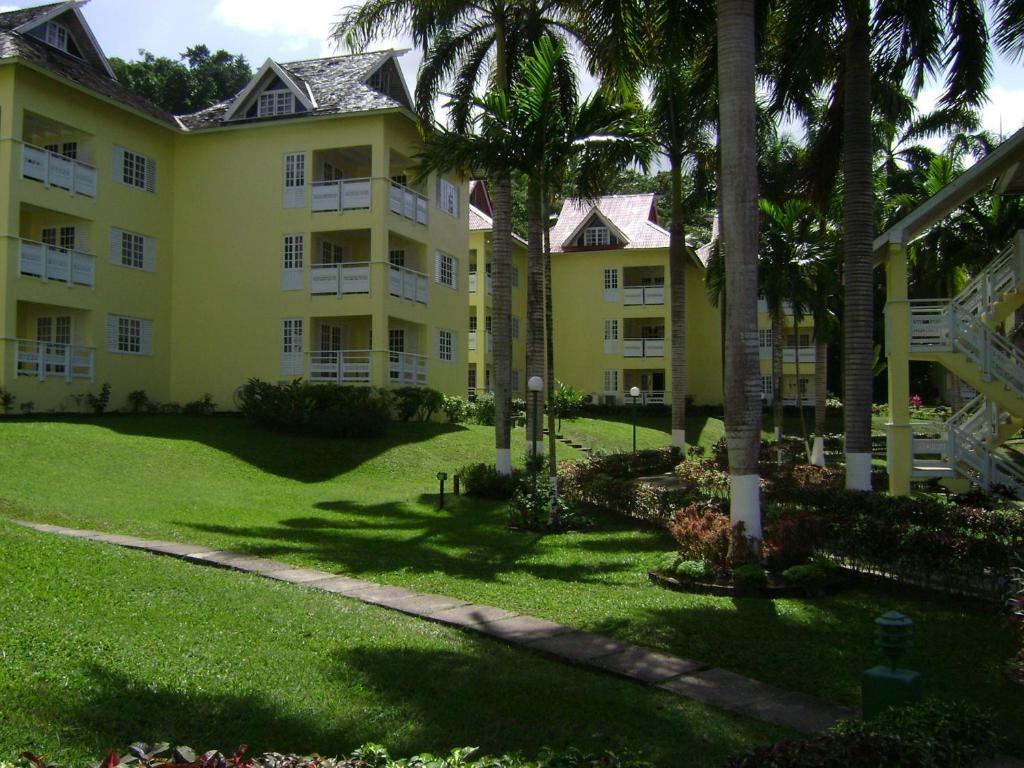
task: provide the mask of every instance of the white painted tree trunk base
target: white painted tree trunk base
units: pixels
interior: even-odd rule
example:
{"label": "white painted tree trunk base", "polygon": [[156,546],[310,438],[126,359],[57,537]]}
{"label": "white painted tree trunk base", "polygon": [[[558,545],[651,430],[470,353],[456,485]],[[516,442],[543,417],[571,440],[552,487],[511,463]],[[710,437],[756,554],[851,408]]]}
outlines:
{"label": "white painted tree trunk base", "polygon": [[671,445],[685,451],[686,446],[685,439],[685,429],[672,429],[672,436]]}
{"label": "white painted tree trunk base", "polygon": [[512,474],[511,449],[496,449],[496,470],[499,475],[509,476]]}
{"label": "white painted tree trunk base", "polygon": [[732,525],[743,522],[746,536],[760,540],[762,536],[762,527],[760,497],[760,478],[757,474],[740,476],[730,474],[730,517]]}
{"label": "white painted tree trunk base", "polygon": [[774,438],[776,442],[781,442],[782,438],[782,431],[781,426],[776,426],[774,429]]}
{"label": "white painted tree trunk base", "polygon": [[846,453],[846,490],[868,491],[872,490],[871,483],[871,471],[872,453]]}
{"label": "white painted tree trunk base", "polygon": [[542,439],[541,441],[534,442],[533,449],[531,453],[532,456],[543,456],[546,451],[545,443]]}
{"label": "white painted tree trunk base", "polygon": [[814,438],[811,456],[811,464],[815,466],[822,467],[826,466],[825,460],[824,443],[824,438],[819,436]]}

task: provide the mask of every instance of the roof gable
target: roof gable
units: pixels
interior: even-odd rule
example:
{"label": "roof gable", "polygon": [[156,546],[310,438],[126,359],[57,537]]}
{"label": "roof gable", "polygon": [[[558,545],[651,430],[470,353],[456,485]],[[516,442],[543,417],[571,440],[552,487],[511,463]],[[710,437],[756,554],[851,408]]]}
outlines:
{"label": "roof gable", "polygon": [[564,201],[558,220],[551,232],[552,243],[556,251],[564,249],[566,244],[583,228],[594,213],[599,213],[603,220],[622,235],[623,247],[632,249],[668,248],[669,233],[653,220],[657,214],[652,214],[657,198],[653,193],[602,196],[594,201],[568,199]]}
{"label": "roof gable", "polygon": [[398,52],[393,53],[367,72],[363,80],[364,84],[400,103],[407,108],[412,109],[412,99],[396,61],[395,56]]}
{"label": "roof gable", "polygon": [[260,94],[267,90],[273,90],[283,88],[291,92],[305,112],[316,109],[316,102],[308,85],[288,72],[273,60],[268,58],[246,87],[239,93],[229,107],[223,119],[227,121],[254,116],[249,111],[256,103]]}
{"label": "roof gable", "polygon": [[[566,249],[582,247],[597,247],[601,248],[624,247],[630,243],[630,238],[594,205],[586,215],[580,219],[580,223],[561,243],[562,247]],[[613,237],[613,242],[596,246],[586,246],[578,240],[585,236],[585,230],[601,226],[607,228]]]}
{"label": "roof gable", "polygon": [[[5,15],[9,20],[7,28],[16,33],[38,39],[56,50],[84,61],[110,78],[117,80],[107,58],[91,30],[80,9],[84,3],[72,1],[33,8]],[[67,51],[52,44],[47,35],[47,31],[51,22],[63,26],[69,36],[69,45]]]}

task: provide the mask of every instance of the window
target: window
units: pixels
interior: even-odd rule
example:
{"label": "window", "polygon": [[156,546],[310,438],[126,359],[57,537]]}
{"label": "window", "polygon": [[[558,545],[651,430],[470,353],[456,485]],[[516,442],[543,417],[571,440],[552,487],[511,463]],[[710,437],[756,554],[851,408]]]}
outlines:
{"label": "window", "polygon": [[66,226],[60,228],[59,235],[59,244],[61,248],[69,250],[75,250],[76,235],[75,226]]}
{"label": "window", "polygon": [[141,353],[141,347],[142,321],[135,318],[119,317],[117,328],[117,351],[122,353],[137,354]]}
{"label": "window", "polygon": [[470,366],[468,369],[468,388],[471,394],[475,394],[476,384],[476,370],[475,366]]}
{"label": "window", "polygon": [[322,181],[338,181],[343,179],[343,171],[329,163],[325,162],[322,167]]}
{"label": "window", "polygon": [[477,332],[478,322],[476,315],[470,315],[469,318],[469,332]]}
{"label": "window", "polygon": [[799,395],[801,398],[805,397],[810,387],[810,378],[802,377],[798,379]]}
{"label": "window", "polygon": [[459,217],[459,188],[454,184],[444,179],[438,178],[438,207],[443,211],[454,217]]}
{"label": "window", "polygon": [[139,269],[143,269],[145,264],[145,245],[143,236],[137,234],[126,232],[121,232],[121,265],[124,266]]}
{"label": "window", "polygon": [[512,315],[511,318],[511,332],[513,340],[518,340],[520,337],[520,321],[519,317]]}
{"label": "window", "polygon": [[610,244],[610,232],[607,227],[601,226],[595,226],[593,227],[587,227],[584,231],[584,246],[598,246]]}
{"label": "window", "polygon": [[284,236],[283,245],[283,266],[285,270],[303,269],[304,263],[304,234],[291,234]]}
{"label": "window", "polygon": [[76,245],[76,230],[74,226],[65,226],[61,227],[46,227],[41,230],[41,241],[47,245],[67,250],[74,250]]}
{"label": "window", "polygon": [[44,145],[44,149],[54,154],[61,155],[69,159],[77,159],[77,142],[65,142],[63,143],[54,143]]}
{"label": "window", "polygon": [[300,208],[305,206],[306,162],[305,153],[291,153],[284,156],[284,208]]}
{"label": "window", "polygon": [[609,341],[618,340],[619,336],[618,325],[618,319],[604,320],[604,340]]}
{"label": "window", "polygon": [[763,349],[769,349],[773,346],[771,329],[758,329],[758,335],[759,347]]}
{"label": "window", "polygon": [[445,330],[438,329],[438,358],[443,361],[454,361],[454,332]]}
{"label": "window", "polygon": [[604,389],[605,393],[618,393],[619,374],[619,370],[604,370]]}
{"label": "window", "polygon": [[404,342],[405,338],[405,333],[404,329],[389,329],[389,352],[396,353],[401,353],[405,352],[405,346]]}
{"label": "window", "polygon": [[477,271],[477,249],[470,249],[469,254],[469,273],[475,275]]}
{"label": "window", "polygon": [[773,381],[771,376],[761,376],[761,394],[765,397],[771,397],[773,390]]}
{"label": "window", "polygon": [[406,255],[404,249],[393,249],[395,250],[390,250],[389,259],[391,265],[397,267],[405,267],[406,263]]}
{"label": "window", "polygon": [[267,117],[294,113],[295,109],[295,99],[293,94],[287,90],[275,90],[271,91],[266,91],[260,94],[258,101],[257,115],[260,117]]}
{"label": "window", "polygon": [[487,333],[490,334],[492,333],[492,316],[488,315],[485,318],[485,328]]}
{"label": "window", "polygon": [[341,245],[327,241],[321,241],[321,251],[320,256],[322,265],[334,265],[342,263],[343,259],[343,248]]}
{"label": "window", "polygon": [[512,288],[518,288],[520,284],[520,276],[519,269],[513,265],[512,268]]}
{"label": "window", "polygon": [[124,184],[148,191],[155,191],[155,162],[140,154],[127,150],[120,150],[121,156],[121,180]]}
{"label": "window", "polygon": [[618,268],[606,268],[604,271],[604,286],[605,290],[617,290],[619,286],[618,283]]}
{"label": "window", "polygon": [[408,178],[407,174],[397,174],[391,176],[391,181],[402,186],[408,187]]}
{"label": "window", "polygon": [[342,349],[342,327],[338,325],[324,323],[320,327],[320,351],[338,351]]}
{"label": "window", "polygon": [[45,39],[48,44],[65,52],[69,52],[69,47],[70,33],[67,27],[55,21],[51,21],[47,23],[45,31]]}
{"label": "window", "polygon": [[456,261],[454,257],[439,250],[436,255],[436,271],[435,278],[438,283],[453,288],[457,288]]}
{"label": "window", "polygon": [[490,392],[491,388],[491,374],[492,372],[490,368],[486,368],[485,371],[485,390]]}
{"label": "window", "polygon": [[59,316],[55,318],[55,325],[54,342],[59,344],[66,345],[71,344],[71,316]]}
{"label": "window", "polygon": [[303,318],[290,318],[282,320],[282,375],[302,375],[304,367],[303,362]]}
{"label": "window", "polygon": [[380,91],[386,91],[390,90],[391,77],[391,72],[382,67],[371,75],[368,81],[369,86]]}

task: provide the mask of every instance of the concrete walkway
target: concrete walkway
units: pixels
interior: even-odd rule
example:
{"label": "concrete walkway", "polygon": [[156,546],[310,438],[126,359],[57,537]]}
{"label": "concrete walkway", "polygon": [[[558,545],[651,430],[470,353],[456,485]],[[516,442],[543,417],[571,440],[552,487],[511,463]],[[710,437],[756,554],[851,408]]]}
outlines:
{"label": "concrete walkway", "polygon": [[[96,541],[176,557],[186,561],[259,574],[264,577],[337,594],[349,598],[484,635],[562,660],[608,673],[745,716],[807,733],[823,730],[839,719],[858,716],[857,712],[808,695],[787,692],[728,671],[534,617],[440,595],[425,594],[312,569],[298,568],[280,561],[196,545],[158,541],[22,521],[14,521],[34,530]],[[1023,763],[1013,760],[989,764],[1019,768]]]}

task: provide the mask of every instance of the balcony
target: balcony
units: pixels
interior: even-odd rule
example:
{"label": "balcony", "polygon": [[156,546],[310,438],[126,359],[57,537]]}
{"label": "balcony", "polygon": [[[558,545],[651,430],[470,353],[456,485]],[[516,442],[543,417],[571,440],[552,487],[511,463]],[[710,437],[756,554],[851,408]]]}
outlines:
{"label": "balcony", "polygon": [[635,358],[661,358],[665,356],[665,338],[648,338],[644,339],[630,338],[623,339],[623,353],[624,357]]}
{"label": "balcony", "polygon": [[392,181],[390,184],[389,203],[390,211],[408,220],[426,226],[428,225],[429,205],[428,199],[423,195],[402,184]]}
{"label": "balcony", "polygon": [[93,198],[97,197],[97,173],[95,167],[87,164],[44,149],[25,142],[22,146],[22,173],[23,177],[41,182],[48,186],[66,190],[73,194]]}
{"label": "balcony", "polygon": [[20,243],[19,256],[19,274],[38,278],[45,282],[51,281],[64,283],[70,286],[76,285],[95,287],[96,256],[82,252],[60,248],[29,240],[22,239]]}
{"label": "balcony", "polygon": [[623,304],[627,306],[650,305],[663,305],[665,302],[665,285],[650,285],[648,286],[624,286],[623,291]]}
{"label": "balcony", "polygon": [[325,295],[366,294],[370,293],[370,270],[371,266],[369,262],[353,262],[348,263],[325,265],[311,265],[310,290],[311,295]]}
{"label": "balcony", "polygon": [[60,379],[70,382],[74,380],[93,381],[95,348],[22,339],[15,339],[16,347],[16,372],[18,376],[35,378],[39,380]]}
{"label": "balcony", "polygon": [[[477,272],[470,272],[468,278],[468,289],[472,294],[478,290]],[[493,295],[493,280],[491,275],[488,271],[485,276],[486,291],[487,295]]]}
{"label": "balcony", "polygon": [[428,290],[429,280],[426,274],[403,267],[389,265],[389,293],[393,296],[424,304],[428,304]]}
{"label": "balcony", "polygon": [[341,212],[347,210],[366,210],[371,208],[372,188],[372,180],[368,177],[339,180],[323,181],[313,181],[312,188],[311,208],[312,212]]}
{"label": "balcony", "polygon": [[[468,332],[468,351],[476,351],[478,347],[478,338],[479,332],[475,330]],[[493,341],[493,335],[491,332],[487,332],[485,336],[485,351],[488,353],[493,353],[494,342]]]}
{"label": "balcony", "polygon": [[815,347],[799,347],[798,350],[791,347],[783,349],[783,363],[795,363],[798,359],[801,364],[806,363],[813,364],[816,360],[816,352]]}
{"label": "balcony", "polygon": [[[641,392],[640,396],[636,398],[636,404],[641,405],[664,405],[666,401],[666,392],[662,390],[648,390]],[[634,399],[628,391],[623,393],[622,398],[622,403],[632,404]]]}
{"label": "balcony", "polygon": [[388,352],[388,358],[390,383],[399,386],[425,386],[427,382],[427,357],[423,355],[401,352]]}
{"label": "balcony", "polygon": [[317,350],[310,352],[310,365],[309,380],[314,383],[358,384],[369,385],[371,381],[372,351],[368,350]]}

